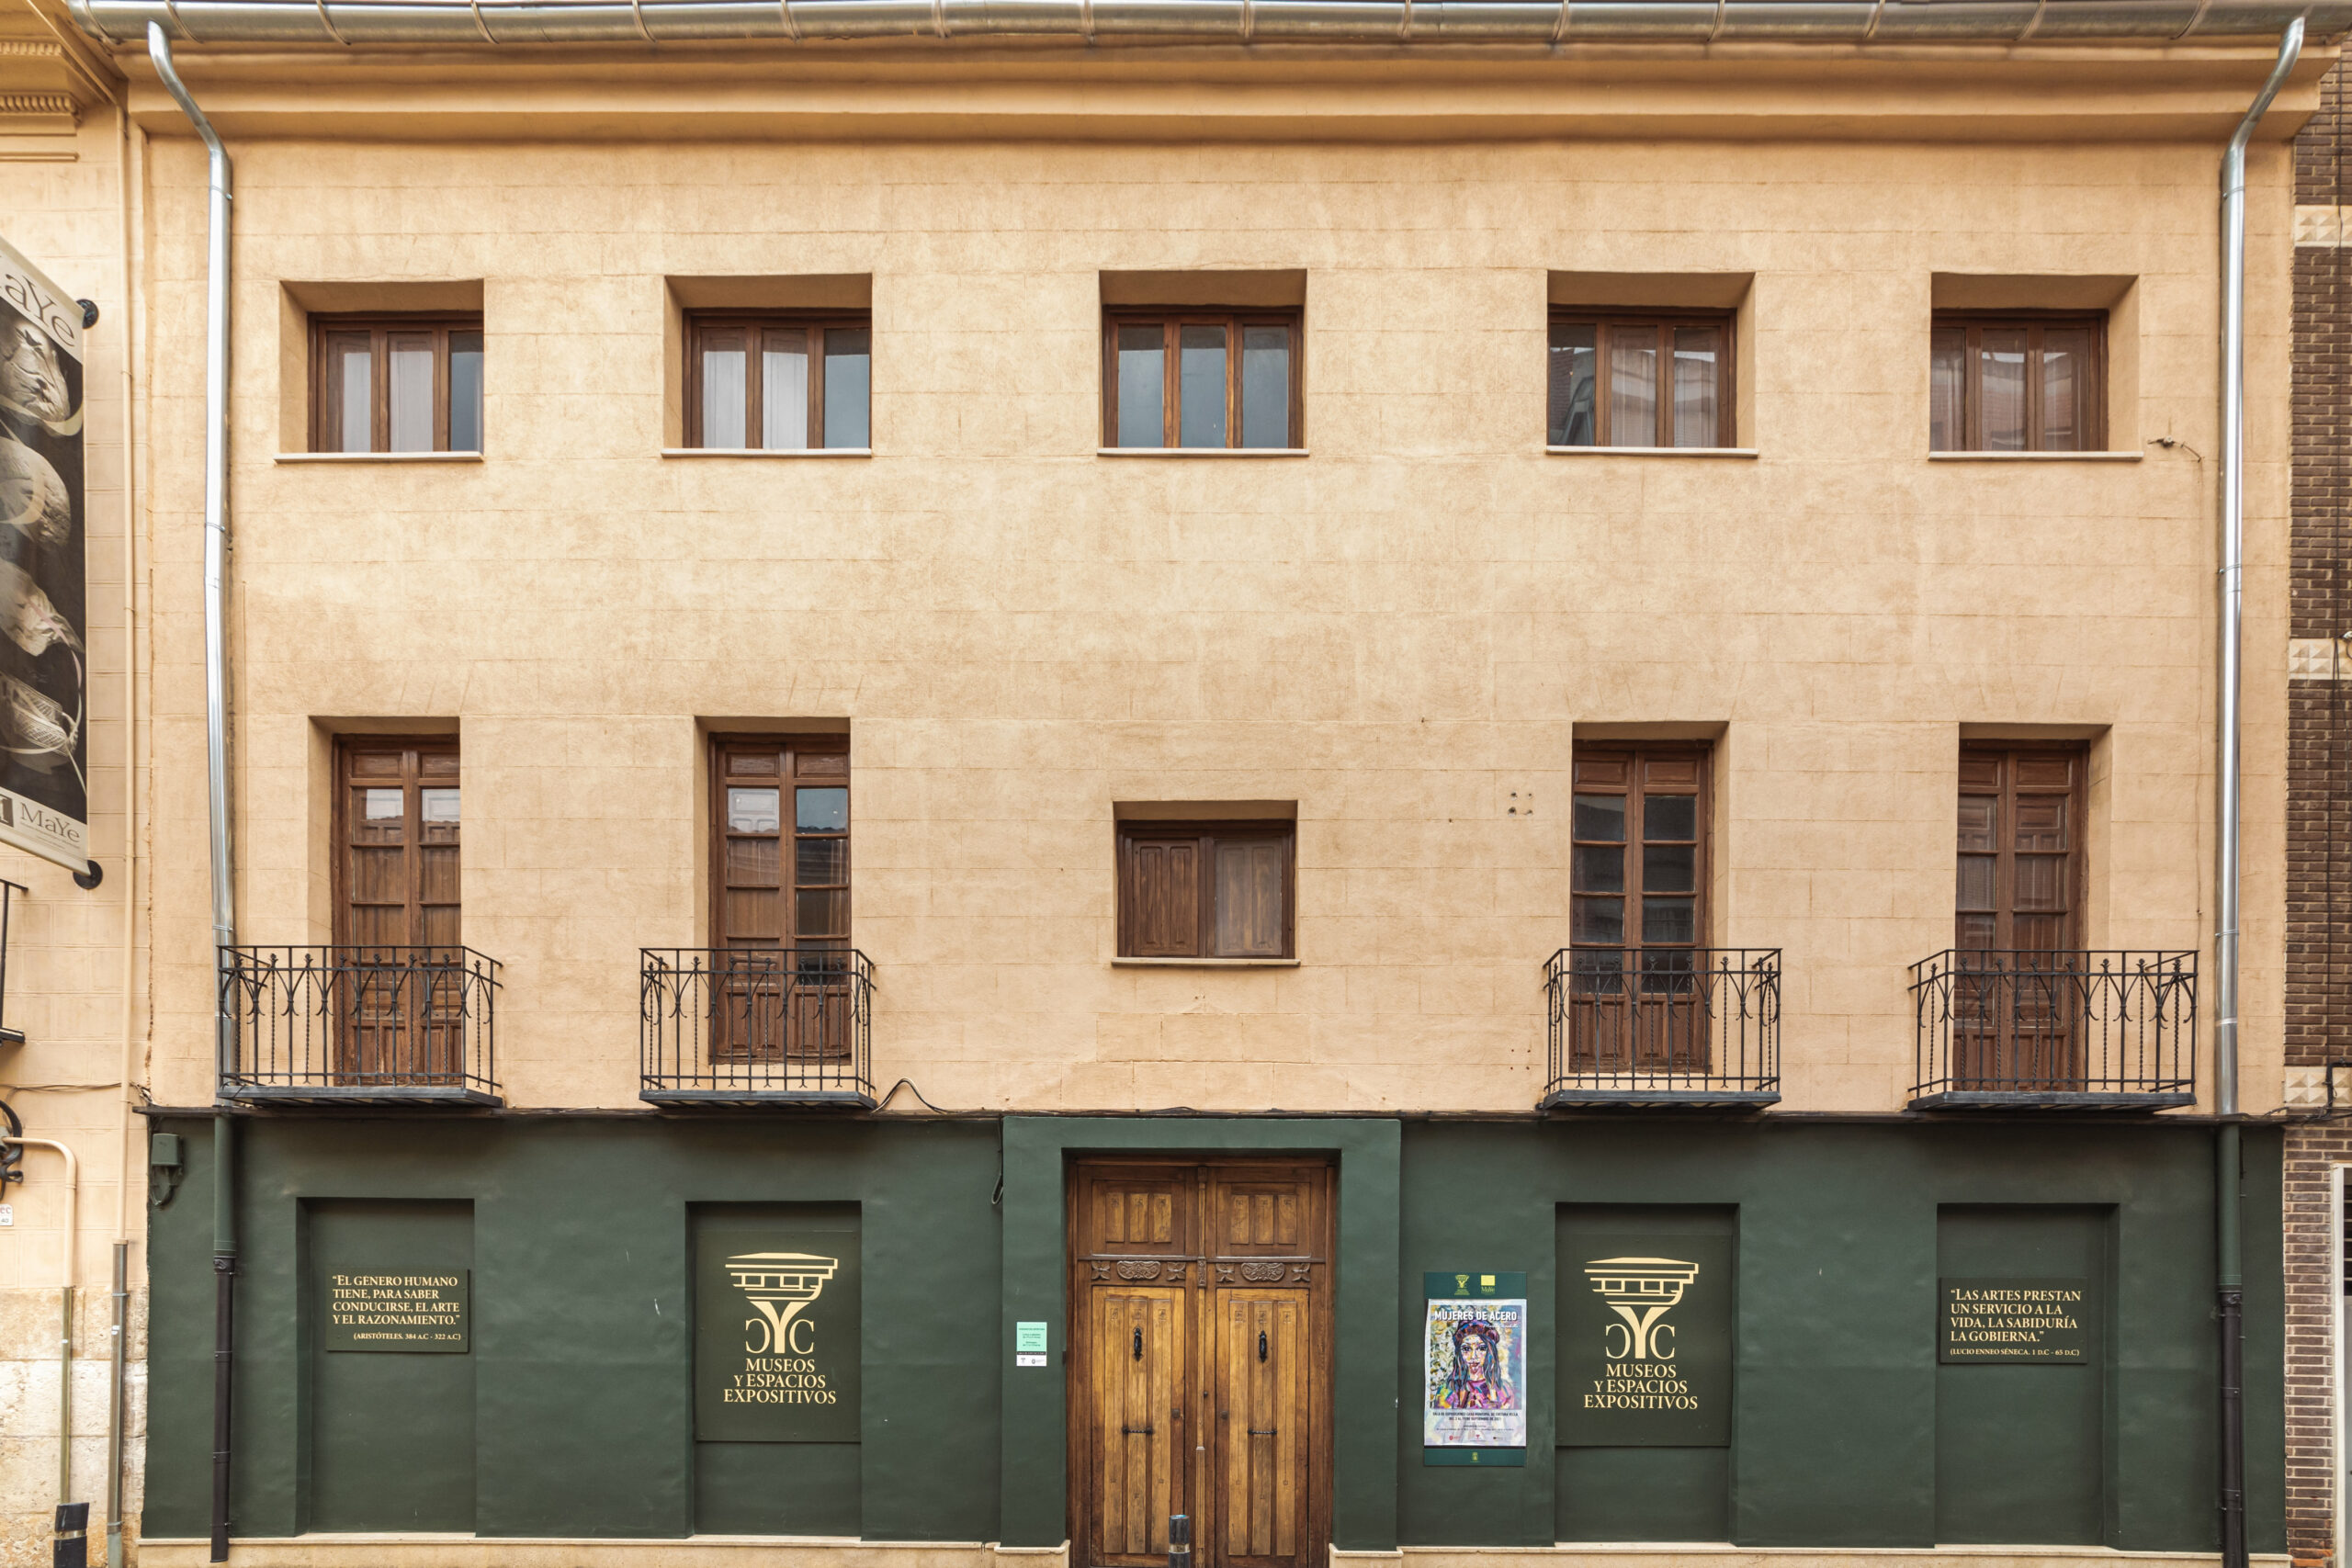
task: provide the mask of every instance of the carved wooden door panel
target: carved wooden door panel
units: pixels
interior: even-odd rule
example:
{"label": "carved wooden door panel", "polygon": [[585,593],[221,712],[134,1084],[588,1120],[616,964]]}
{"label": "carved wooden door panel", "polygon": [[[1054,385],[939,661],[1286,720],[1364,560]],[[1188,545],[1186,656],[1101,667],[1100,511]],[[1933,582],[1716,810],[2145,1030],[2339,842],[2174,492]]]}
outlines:
{"label": "carved wooden door panel", "polygon": [[1072,1176],[1071,1531],[1086,1568],[1154,1568],[1166,1558],[1170,1515],[1190,1516],[1197,1568],[1317,1568],[1329,1540],[1329,1403],[1331,1173],[1326,1165],[1259,1162],[1214,1165],[1172,1159],[1078,1166]]}

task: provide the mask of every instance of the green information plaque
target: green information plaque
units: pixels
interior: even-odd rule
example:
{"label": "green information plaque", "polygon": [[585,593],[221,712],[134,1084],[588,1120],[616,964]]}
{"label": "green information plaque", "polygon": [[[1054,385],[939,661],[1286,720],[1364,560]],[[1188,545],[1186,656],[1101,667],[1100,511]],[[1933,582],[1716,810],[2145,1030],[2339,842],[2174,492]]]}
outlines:
{"label": "green information plaque", "polygon": [[322,1275],[322,1348],[331,1352],[467,1352],[469,1334],[469,1271],[426,1272],[373,1269],[329,1270]]}
{"label": "green information plaque", "polygon": [[1980,1362],[2087,1363],[2089,1338],[2086,1324],[2094,1304],[2088,1280],[2083,1278],[1947,1278],[1939,1280],[1939,1360],[1948,1364]]}
{"label": "green information plaque", "polygon": [[1558,1290],[1558,1444],[1577,1447],[1716,1447],[1730,1443],[1735,1273],[1733,1237],[1682,1229],[1652,1233],[1599,1227],[1564,1231]]}
{"label": "green information plaque", "polygon": [[729,1442],[858,1442],[860,1436],[860,1238],[856,1211],[813,1205],[804,1210],[707,1211],[697,1213],[695,1235],[695,1435],[698,1440]]}

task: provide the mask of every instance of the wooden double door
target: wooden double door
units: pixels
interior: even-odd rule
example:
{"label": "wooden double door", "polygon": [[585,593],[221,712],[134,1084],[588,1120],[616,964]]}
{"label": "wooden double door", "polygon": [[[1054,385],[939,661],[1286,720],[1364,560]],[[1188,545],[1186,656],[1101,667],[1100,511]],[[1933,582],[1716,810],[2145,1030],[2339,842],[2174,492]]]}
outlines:
{"label": "wooden double door", "polygon": [[1329,1165],[1286,1161],[1213,1163],[1172,1160],[1080,1164],[1071,1175],[1071,1539],[1085,1568],[1159,1568],[1168,1559],[1170,1516],[1189,1516],[1196,1568],[1320,1568],[1329,1535],[1332,1173]]}

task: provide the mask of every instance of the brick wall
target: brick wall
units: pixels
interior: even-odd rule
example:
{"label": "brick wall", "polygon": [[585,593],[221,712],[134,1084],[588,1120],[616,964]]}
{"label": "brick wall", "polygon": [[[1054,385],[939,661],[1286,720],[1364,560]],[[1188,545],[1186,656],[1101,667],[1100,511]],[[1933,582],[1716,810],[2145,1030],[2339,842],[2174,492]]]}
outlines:
{"label": "brick wall", "polygon": [[[2309,209],[2338,208],[2352,200],[2352,144],[2344,112],[2345,75],[2339,67],[2325,79],[2322,107],[2298,138],[2295,153],[2299,241],[2294,264],[2293,437],[2290,637],[2324,640],[2352,631],[2352,248],[2336,242],[2335,222]],[[2352,645],[2316,660],[2307,677],[2290,681],[2289,698],[2288,931],[2285,1044],[2289,1066],[2317,1066],[2332,1059],[2352,1061]],[[2332,1346],[2335,1270],[2329,1188],[2332,1167],[2352,1161],[2352,1124],[2328,1121],[2290,1128],[2287,1141],[2286,1201],[2288,1539],[2298,1562],[2324,1562],[2334,1549]]]}

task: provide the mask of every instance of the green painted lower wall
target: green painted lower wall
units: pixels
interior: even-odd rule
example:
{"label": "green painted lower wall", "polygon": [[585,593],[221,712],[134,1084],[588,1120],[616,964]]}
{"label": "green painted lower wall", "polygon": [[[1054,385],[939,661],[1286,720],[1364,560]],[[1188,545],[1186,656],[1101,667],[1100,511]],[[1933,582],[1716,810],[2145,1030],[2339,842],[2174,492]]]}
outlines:
{"label": "green painted lower wall", "polygon": [[[1333,1521],[1342,1549],[1675,1539],[1839,1548],[1927,1546],[1959,1532],[2003,1540],[2005,1472],[1996,1427],[2037,1400],[2096,1437],[2097,1455],[2072,1454],[2041,1526],[2132,1550],[2214,1547],[2213,1130],[2191,1124],[1608,1121],[1442,1124],[1383,1118],[1009,1118],[1001,1123],[722,1118],[334,1119],[281,1115],[243,1120],[237,1157],[242,1235],[234,1531],[254,1538],[413,1520],[487,1536],[681,1537],[697,1530],[1056,1545],[1067,1535],[1065,1163],[1097,1151],[1328,1155],[1339,1167]],[[1710,1449],[1561,1449],[1555,1442],[1554,1331],[1563,1207],[1672,1205],[1733,1218],[1738,1282],[1730,1443]],[[694,1442],[689,1214],[695,1204],[855,1204],[864,1261],[859,1442],[699,1445]],[[153,1216],[147,1535],[200,1537],[208,1528],[213,1287],[209,1122],[167,1117],[190,1162],[177,1198]],[[426,1261],[471,1257],[470,1409],[450,1368],[426,1369],[450,1387],[380,1431],[366,1419],[386,1373],[307,1348],[300,1295],[318,1245],[395,1247],[408,1224]],[[1953,1380],[1935,1359],[1938,1272],[1992,1267],[2039,1225],[2059,1248],[2095,1247],[2111,1287],[2092,1410],[2079,1383]],[[1527,1273],[1531,1463],[1522,1468],[1424,1467],[1418,1402],[1421,1273],[1464,1269]],[[2253,1127],[2245,1140],[2250,1520],[2257,1551],[2283,1543],[2279,1135]],[[435,1445],[438,1466],[369,1486],[403,1439]],[[1051,1364],[1014,1367],[1014,1325],[1049,1324]]]}

